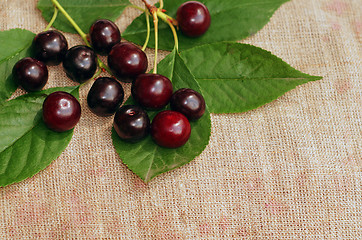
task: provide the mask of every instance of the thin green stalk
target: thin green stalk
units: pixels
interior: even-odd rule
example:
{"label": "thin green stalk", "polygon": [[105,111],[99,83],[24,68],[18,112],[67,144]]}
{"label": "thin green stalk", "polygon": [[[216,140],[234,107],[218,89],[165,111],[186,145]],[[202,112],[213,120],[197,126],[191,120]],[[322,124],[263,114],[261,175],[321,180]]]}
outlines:
{"label": "thin green stalk", "polygon": [[82,31],[78,25],[73,19],[65,10],[59,3],[57,0],[51,0],[52,2],[66,18],[68,20],[78,33],[86,44],[86,45],[90,47],[90,44],[87,38],[87,35]]}
{"label": "thin green stalk", "polygon": [[128,7],[129,7],[140,10],[140,11],[145,12],[146,12],[146,9],[144,9],[136,5],[128,5]]}
{"label": "thin green stalk", "polygon": [[163,9],[164,5],[164,4],[163,0],[159,0],[160,5],[159,9]]}
{"label": "thin green stalk", "polygon": [[158,22],[157,11],[153,11],[152,15],[153,15],[154,28],[155,34],[155,49],[154,64],[153,73],[156,74],[157,72],[157,62],[158,46]]}
{"label": "thin green stalk", "polygon": [[44,30],[44,31],[48,31],[53,24],[57,17],[58,13],[58,8],[56,7],[54,7],[54,12],[52,18],[47,26]]}
{"label": "thin green stalk", "polygon": [[178,51],[178,39],[176,30],[173,24],[169,21],[167,21],[167,23],[171,29],[173,34],[175,46],[177,53]]}
{"label": "thin green stalk", "polygon": [[142,50],[143,52],[146,48],[148,44],[150,36],[150,25],[149,18],[149,14],[148,9],[145,13],[147,26],[147,34],[145,42],[142,48]]}

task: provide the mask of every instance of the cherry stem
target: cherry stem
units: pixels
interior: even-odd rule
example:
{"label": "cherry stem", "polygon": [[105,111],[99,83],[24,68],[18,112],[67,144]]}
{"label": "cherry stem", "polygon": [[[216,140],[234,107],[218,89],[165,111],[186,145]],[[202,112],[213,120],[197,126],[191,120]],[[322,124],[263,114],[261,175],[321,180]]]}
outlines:
{"label": "cherry stem", "polygon": [[54,7],[54,12],[52,18],[49,23],[44,30],[44,31],[48,31],[55,21],[57,17],[58,13],[58,9],[55,5]]}
{"label": "cherry stem", "polygon": [[153,73],[156,74],[157,72],[157,62],[158,46],[158,22],[157,9],[153,9],[152,13],[153,17],[154,26],[155,38],[155,51],[154,62],[154,66]]}
{"label": "cherry stem", "polygon": [[146,9],[144,9],[136,5],[128,5],[128,7],[129,7],[140,10],[140,11],[145,12],[146,12]]}
{"label": "cherry stem", "polygon": [[162,20],[168,24],[172,31],[174,39],[175,46],[177,53],[178,51],[178,39],[176,30],[174,26],[174,21],[178,22],[176,20],[170,17],[166,14],[159,10],[158,9],[157,14]]}
{"label": "cherry stem", "polygon": [[147,9],[145,12],[147,27],[147,34],[145,42],[142,48],[142,51],[146,51],[145,50],[148,44],[150,36],[150,27],[149,16],[149,12]]}
{"label": "cherry stem", "polygon": [[159,9],[163,9],[164,5],[164,4],[163,0],[159,0],[160,5]]}
{"label": "cherry stem", "polygon": [[[87,34],[84,33],[79,26],[73,19],[65,10],[60,4],[57,0],[51,0],[52,2],[59,11],[62,12],[62,13],[71,24],[81,37],[88,47],[92,47],[91,46],[87,38]],[[112,75],[112,73],[108,66],[106,65],[97,57],[98,66],[102,69],[105,69],[108,73]]]}

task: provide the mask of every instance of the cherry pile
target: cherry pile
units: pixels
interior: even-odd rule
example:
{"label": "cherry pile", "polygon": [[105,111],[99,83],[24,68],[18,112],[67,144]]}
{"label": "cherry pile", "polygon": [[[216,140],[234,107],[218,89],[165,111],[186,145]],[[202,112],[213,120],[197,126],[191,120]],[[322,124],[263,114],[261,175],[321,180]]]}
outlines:
{"label": "cherry pile", "polygon": [[[145,73],[148,67],[148,61],[146,53],[131,43],[121,41],[121,34],[116,24],[109,20],[101,19],[93,23],[89,30],[89,39],[92,47],[82,45],[74,46],[68,49],[68,43],[63,34],[55,30],[44,31],[36,35],[33,41],[33,57],[24,58],[17,62],[13,68],[13,78],[27,92],[40,91],[48,81],[48,66],[62,65],[67,76],[72,80],[79,83],[84,83],[95,76],[99,64],[97,54],[107,57],[108,65],[113,77],[98,77],[94,82],[87,96],[87,103],[90,110],[95,114],[102,117],[115,115],[113,126],[119,137],[124,140],[133,142],[141,140],[149,134],[158,145],[169,148],[176,148],[185,144],[189,139],[191,132],[190,122],[201,118],[205,111],[205,101],[201,94],[191,89],[183,88],[173,92],[173,87],[170,79],[162,75],[154,73]],[[75,127],[81,117],[81,108],[77,99],[69,93],[58,91],[47,96],[43,104],[43,119],[45,124],[49,129],[59,132],[67,131]],[[191,1],[181,5],[177,12],[177,20],[182,33],[190,37],[198,37],[205,33],[210,25],[210,15],[206,7],[202,3]],[[132,83],[131,94],[137,105],[125,105],[120,107],[124,99],[124,91],[120,82]],[[151,122],[146,110],[160,110]],[[161,110],[169,105],[171,110]]]}

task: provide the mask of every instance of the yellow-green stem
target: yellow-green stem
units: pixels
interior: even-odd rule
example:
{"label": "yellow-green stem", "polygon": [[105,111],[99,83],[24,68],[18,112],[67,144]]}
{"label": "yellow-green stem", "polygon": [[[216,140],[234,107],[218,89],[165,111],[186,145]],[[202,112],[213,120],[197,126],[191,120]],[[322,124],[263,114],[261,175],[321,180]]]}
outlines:
{"label": "yellow-green stem", "polygon": [[140,10],[141,11],[146,12],[146,9],[144,9],[136,5],[128,5],[128,7],[129,7]]}
{"label": "yellow-green stem", "polygon": [[159,0],[160,5],[159,9],[163,9],[164,5],[164,4],[163,0]]}
{"label": "yellow-green stem", "polygon": [[154,11],[152,12],[154,25],[155,37],[155,49],[154,64],[153,73],[156,74],[157,72],[157,62],[158,46],[158,22],[157,11]]}
{"label": "yellow-green stem", "polygon": [[167,21],[167,23],[171,29],[173,34],[175,46],[177,53],[178,51],[178,39],[176,30],[174,26],[171,22]]}
{"label": "yellow-green stem", "polygon": [[48,31],[53,24],[57,17],[58,13],[58,8],[56,7],[54,7],[54,13],[52,17],[52,18],[47,26],[44,30],[44,31]]}
{"label": "yellow-green stem", "polygon": [[145,13],[147,26],[147,34],[145,42],[142,48],[142,50],[143,52],[146,48],[148,44],[150,35],[150,25],[149,18],[149,14],[148,9]]}
{"label": "yellow-green stem", "polygon": [[78,33],[86,44],[86,45],[90,47],[90,44],[87,38],[87,36],[81,29],[78,25],[72,18],[59,3],[57,0],[51,0],[53,3],[66,18],[68,20]]}

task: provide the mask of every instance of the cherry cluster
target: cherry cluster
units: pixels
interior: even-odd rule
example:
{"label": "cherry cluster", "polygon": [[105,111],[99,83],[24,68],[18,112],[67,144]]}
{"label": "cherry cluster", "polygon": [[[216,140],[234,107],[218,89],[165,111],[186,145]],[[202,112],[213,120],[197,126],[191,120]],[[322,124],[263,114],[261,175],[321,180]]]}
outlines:
{"label": "cherry cluster", "polygon": [[[132,142],[140,140],[149,134],[158,145],[170,148],[175,148],[184,145],[190,137],[191,131],[190,120],[194,121],[200,118],[205,112],[205,101],[201,94],[191,89],[185,88],[173,92],[172,82],[167,77],[154,73],[145,73],[148,67],[148,60],[146,54],[136,46],[131,43],[121,41],[121,35],[117,26],[111,21],[103,19],[93,23],[89,31],[89,38],[92,48],[84,45],[75,46],[68,49],[68,43],[63,34],[55,30],[50,30],[37,34],[33,41],[34,57],[23,58],[14,65],[13,74],[15,81],[28,92],[39,91],[45,86],[48,80],[48,71],[47,66],[55,66],[61,63],[66,74],[71,79],[79,83],[83,83],[90,79],[96,74],[98,63],[97,54],[107,57],[108,65],[113,77],[100,77],[95,80],[87,96],[87,103],[90,110],[98,116],[110,116],[114,114],[114,127],[120,138]],[[47,96],[43,104],[43,120],[47,127],[58,132],[70,130],[78,123],[81,113],[81,108],[77,99],[69,93],[58,91]],[[191,1],[181,5],[177,12],[177,21],[182,32],[187,36],[196,37],[205,33],[210,24],[210,16],[206,7],[199,2]],[[126,83],[132,82],[131,93],[138,105],[125,105],[120,107],[124,99],[124,91],[120,81]],[[151,122],[145,110],[161,110],[170,103],[171,110],[160,111]]]}

